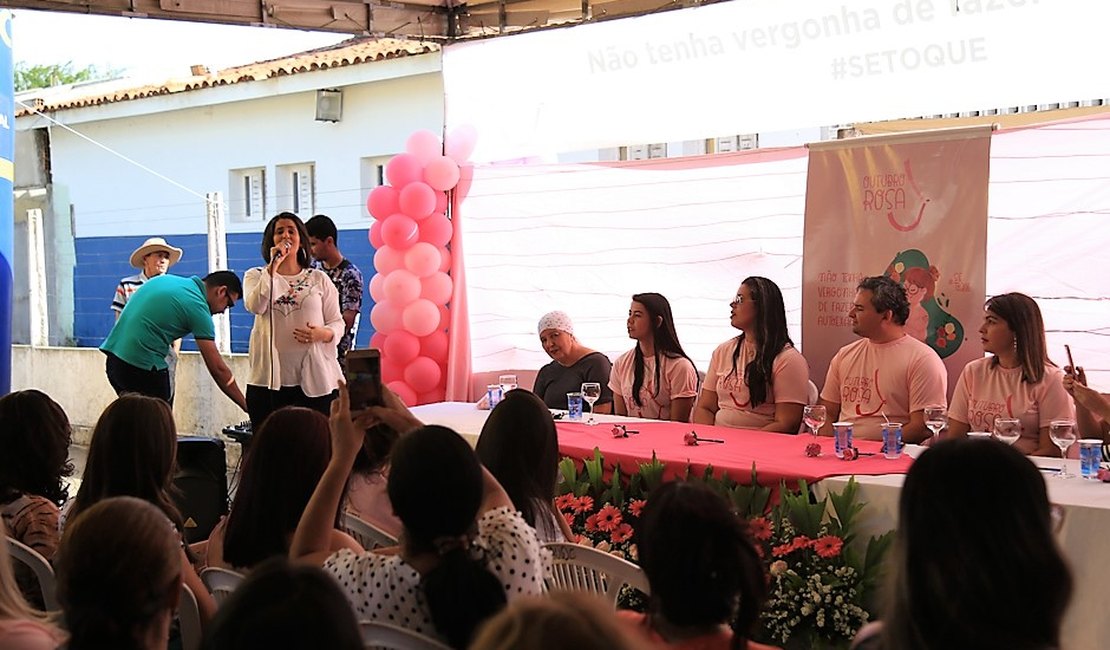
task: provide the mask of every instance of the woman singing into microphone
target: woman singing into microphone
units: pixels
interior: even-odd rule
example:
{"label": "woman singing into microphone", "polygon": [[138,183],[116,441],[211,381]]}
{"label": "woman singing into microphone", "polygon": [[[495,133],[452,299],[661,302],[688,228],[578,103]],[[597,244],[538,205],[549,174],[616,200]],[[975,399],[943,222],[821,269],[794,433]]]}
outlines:
{"label": "woman singing into microphone", "polygon": [[247,270],[243,281],[246,308],[255,315],[249,346],[250,368],[246,398],[252,429],[257,431],[270,412],[287,405],[304,406],[328,414],[342,372],[336,357],[336,346],[344,332],[344,323],[335,286],[326,274],[310,267],[309,241],[305,226],[298,216],[289,212],[282,212],[270,220],[265,229],[261,247],[262,258],[268,264]]}

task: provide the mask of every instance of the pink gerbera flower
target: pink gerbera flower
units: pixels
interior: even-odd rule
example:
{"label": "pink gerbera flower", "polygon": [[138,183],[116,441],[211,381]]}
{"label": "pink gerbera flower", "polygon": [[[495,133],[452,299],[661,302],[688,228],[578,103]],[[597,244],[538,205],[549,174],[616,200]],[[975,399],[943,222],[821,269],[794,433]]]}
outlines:
{"label": "pink gerbera flower", "polygon": [[622,523],[613,530],[611,534],[611,540],[615,545],[631,539],[633,532],[633,527],[626,523]]}
{"label": "pink gerbera flower", "polygon": [[646,501],[642,499],[632,500],[629,504],[629,511],[632,516],[639,517],[641,514],[643,508],[646,504]]}
{"label": "pink gerbera flower", "polygon": [[597,512],[597,528],[603,531],[610,532],[616,529],[622,522],[622,518],[620,510],[610,504],[606,504]]}
{"label": "pink gerbera flower", "polygon": [[826,535],[813,541],[813,546],[818,555],[824,558],[829,558],[834,557],[840,553],[843,545],[843,540],[839,537],[830,535]]}
{"label": "pink gerbera flower", "polygon": [[754,517],[749,522],[753,537],[758,540],[764,541],[768,539],[772,536],[772,527],[769,521],[763,517]]}

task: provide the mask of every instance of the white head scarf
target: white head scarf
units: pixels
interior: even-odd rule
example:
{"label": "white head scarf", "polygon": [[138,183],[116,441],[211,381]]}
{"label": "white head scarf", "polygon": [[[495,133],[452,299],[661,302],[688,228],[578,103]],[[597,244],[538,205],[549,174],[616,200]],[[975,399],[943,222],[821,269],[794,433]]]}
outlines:
{"label": "white head scarf", "polygon": [[546,314],[539,320],[538,327],[538,334],[542,334],[542,332],[548,329],[554,329],[562,331],[572,335],[574,334],[573,324],[569,316],[564,311],[553,311]]}

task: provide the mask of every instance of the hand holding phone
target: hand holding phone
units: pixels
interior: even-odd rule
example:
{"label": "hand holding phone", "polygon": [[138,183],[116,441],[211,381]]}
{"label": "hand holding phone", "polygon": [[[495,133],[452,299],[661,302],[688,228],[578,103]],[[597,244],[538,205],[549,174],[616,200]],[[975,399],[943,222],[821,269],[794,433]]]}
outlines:
{"label": "hand holding phone", "polygon": [[1070,374],[1076,376],[1078,371],[1073,359],[1072,354],[1070,349],[1070,345],[1066,344],[1064,345],[1070,370]]}
{"label": "hand holding phone", "polygon": [[370,406],[383,406],[380,351],[375,349],[368,350],[350,350],[345,357],[345,379],[350,395],[350,407],[352,412],[364,409]]}

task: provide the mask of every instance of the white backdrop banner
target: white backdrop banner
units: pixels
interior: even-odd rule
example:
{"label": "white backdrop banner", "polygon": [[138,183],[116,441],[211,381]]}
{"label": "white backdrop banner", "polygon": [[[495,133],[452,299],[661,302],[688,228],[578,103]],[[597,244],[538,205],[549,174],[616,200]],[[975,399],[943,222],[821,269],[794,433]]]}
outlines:
{"label": "white backdrop banner", "polygon": [[1110,77],[1093,71],[1092,62],[1102,60],[1110,5],[1103,0],[755,0],[738,0],[658,14],[450,45],[443,56],[447,127],[474,124],[481,135],[474,160],[493,161],[622,145],[672,141],[1013,106],[1110,97]]}

